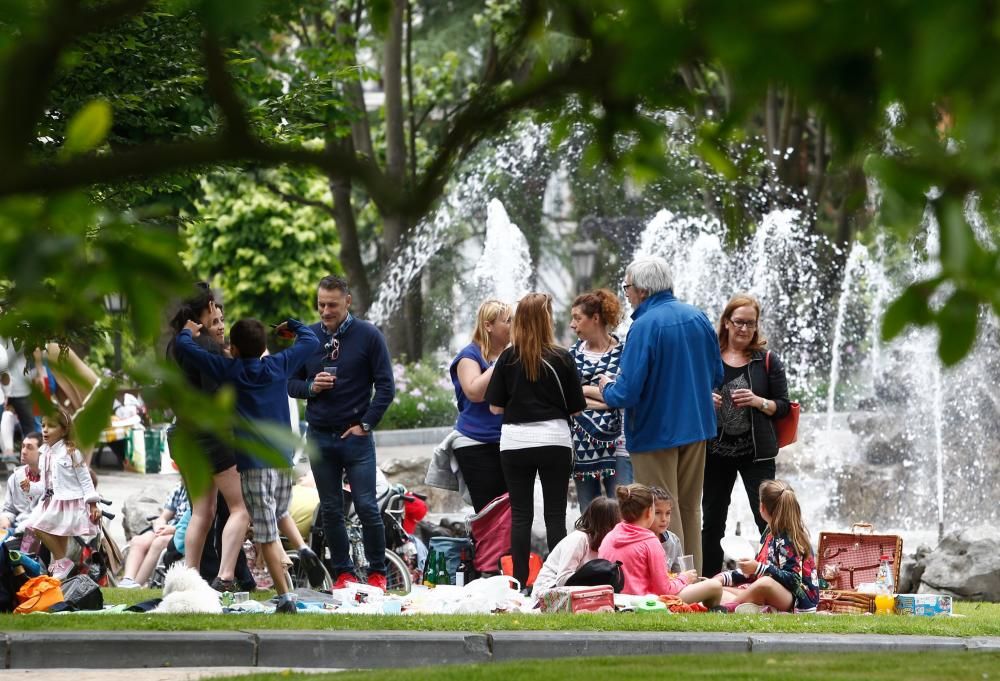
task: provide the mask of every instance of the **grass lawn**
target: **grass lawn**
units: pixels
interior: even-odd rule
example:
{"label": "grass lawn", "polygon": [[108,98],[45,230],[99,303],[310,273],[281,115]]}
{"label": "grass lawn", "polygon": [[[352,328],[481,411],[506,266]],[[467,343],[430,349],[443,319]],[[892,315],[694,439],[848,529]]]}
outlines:
{"label": "grass lawn", "polygon": [[[985,680],[997,678],[1000,667],[1000,654],[981,653],[840,654],[794,654],[754,655],[747,654],[681,655],[662,657],[606,658],[588,658],[585,663],[575,664],[572,670],[573,681],[588,681],[664,679],[743,681],[833,680],[868,681],[906,679],[910,681]],[[407,669],[404,674],[407,681],[513,681],[519,679],[543,681],[567,678],[566,659],[478,665],[445,666]],[[399,670],[316,674],[281,673],[226,677],[227,681],[396,681],[402,676]]]}
{"label": "grass lawn", "polygon": [[[329,629],[451,631],[485,632],[507,630],[668,631],[689,631],[755,633],[868,633],[901,635],[980,636],[1000,636],[1000,604],[962,602],[955,604],[955,611],[964,617],[930,617],[827,615],[738,615],[709,614],[638,616],[634,614],[550,615],[503,614],[499,615],[427,615],[405,616],[327,615],[320,614],[287,616],[263,615],[167,615],[145,614],[82,615],[0,615],[0,631],[53,630],[157,630],[168,631],[274,629]],[[159,590],[133,589],[104,589],[105,602],[109,604],[139,602],[159,595]],[[273,592],[254,593],[254,598],[267,599]]]}

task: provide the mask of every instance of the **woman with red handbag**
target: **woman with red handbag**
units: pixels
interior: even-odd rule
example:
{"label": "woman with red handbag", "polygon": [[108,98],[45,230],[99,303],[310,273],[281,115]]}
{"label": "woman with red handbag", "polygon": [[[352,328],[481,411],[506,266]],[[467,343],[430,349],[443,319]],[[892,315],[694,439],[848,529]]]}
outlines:
{"label": "woman with red handbag", "polygon": [[718,334],[725,374],[723,383],[713,394],[717,412],[718,433],[716,439],[708,441],[702,502],[703,520],[702,542],[704,574],[711,575],[722,569],[724,556],[719,542],[725,534],[725,524],[737,474],[741,478],[759,531],[763,533],[767,525],[759,510],[759,487],[762,482],[775,478],[775,460],[779,447],[774,422],[791,411],[784,368],[777,354],[766,349],[767,341],[760,328],[760,304],[752,295],[740,293],[729,300],[719,320]]}

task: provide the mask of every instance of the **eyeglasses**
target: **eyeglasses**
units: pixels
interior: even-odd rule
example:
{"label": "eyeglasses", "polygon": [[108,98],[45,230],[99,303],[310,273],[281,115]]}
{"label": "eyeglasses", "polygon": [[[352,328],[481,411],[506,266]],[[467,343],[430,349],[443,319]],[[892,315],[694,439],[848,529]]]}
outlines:
{"label": "eyeglasses", "polygon": [[629,288],[633,287],[635,285],[628,283],[623,283],[622,286],[623,291],[627,292]]}
{"label": "eyeglasses", "polygon": [[750,320],[739,320],[731,318],[728,320],[736,327],[749,330],[753,330],[757,328],[757,322]]}
{"label": "eyeglasses", "polygon": [[336,338],[331,338],[324,346],[324,351],[329,352],[329,360],[336,360],[339,358],[340,346],[340,341]]}

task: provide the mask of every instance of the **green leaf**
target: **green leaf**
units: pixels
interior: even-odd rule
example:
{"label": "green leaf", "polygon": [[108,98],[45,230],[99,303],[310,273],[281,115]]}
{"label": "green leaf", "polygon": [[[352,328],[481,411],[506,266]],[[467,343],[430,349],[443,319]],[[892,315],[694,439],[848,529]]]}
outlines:
{"label": "green leaf", "polygon": [[92,150],[104,142],[110,130],[112,122],[112,107],[106,100],[99,100],[90,101],[69,121],[63,146],[61,152],[68,155],[84,153]]}
{"label": "green leaf", "polygon": [[87,397],[81,409],[75,414],[73,426],[75,431],[74,438],[77,447],[82,451],[87,451],[96,444],[102,431],[109,426],[118,386],[114,379],[103,379],[94,388]]}
{"label": "green leaf", "polygon": [[940,277],[911,285],[894,301],[888,306],[882,321],[882,338],[887,341],[893,339],[903,331],[908,324],[912,323],[922,326],[929,324],[932,320],[932,315],[928,305],[928,300],[930,296],[940,283]]}
{"label": "green leaf", "polygon": [[970,292],[959,290],[954,293],[937,315],[936,321],[940,331],[939,356],[946,366],[952,366],[965,357],[971,349],[975,341],[978,322],[979,299]]}
{"label": "green leaf", "polygon": [[200,498],[209,488],[212,482],[213,471],[210,461],[188,428],[180,426],[171,433],[170,450],[171,458],[177,465],[182,474],[185,485],[192,500]]}

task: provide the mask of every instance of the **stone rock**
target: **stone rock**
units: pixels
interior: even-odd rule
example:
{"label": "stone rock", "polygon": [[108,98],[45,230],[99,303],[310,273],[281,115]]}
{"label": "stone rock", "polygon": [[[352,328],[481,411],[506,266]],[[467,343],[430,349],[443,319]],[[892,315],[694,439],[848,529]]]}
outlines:
{"label": "stone rock", "polygon": [[379,465],[381,469],[392,483],[401,484],[409,490],[427,497],[426,503],[430,512],[456,514],[467,507],[459,493],[424,485],[424,481],[430,457],[417,457],[405,459],[391,459]]}
{"label": "stone rock", "polygon": [[904,557],[900,567],[900,574],[899,583],[896,587],[897,593],[916,593],[920,585],[923,573],[925,569],[924,560],[932,551],[931,547],[924,545],[920,545],[915,553]]}
{"label": "stone rock", "polygon": [[860,463],[844,467],[835,475],[836,493],[831,500],[831,510],[846,525],[863,522],[872,523],[876,528],[899,526],[901,491],[907,473],[903,465],[882,466]]}
{"label": "stone rock", "polygon": [[163,503],[165,499],[160,488],[153,486],[148,486],[126,498],[122,506],[122,522],[124,529],[126,541],[144,530],[152,524],[147,518],[151,516],[156,516],[161,513]]}
{"label": "stone rock", "polygon": [[922,563],[924,568],[918,593],[933,593],[949,595],[967,600],[999,602],[1000,598],[1000,529],[986,525],[981,525],[947,534],[936,549],[924,557]]}

